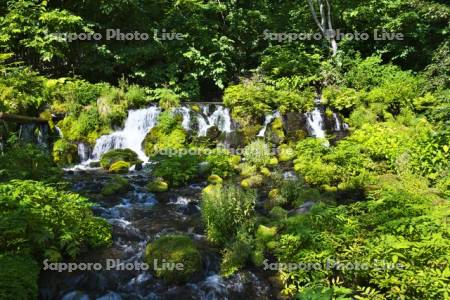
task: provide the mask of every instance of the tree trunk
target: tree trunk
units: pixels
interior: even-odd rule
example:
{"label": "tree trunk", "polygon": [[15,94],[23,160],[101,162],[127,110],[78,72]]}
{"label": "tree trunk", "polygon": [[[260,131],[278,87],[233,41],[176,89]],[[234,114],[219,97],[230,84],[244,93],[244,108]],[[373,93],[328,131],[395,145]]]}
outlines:
{"label": "tree trunk", "polygon": [[333,57],[337,54],[338,46],[332,24],[331,17],[331,6],[329,0],[322,0],[317,0],[317,4],[319,8],[320,21],[314,5],[313,0],[307,0],[314,20],[319,29],[325,37],[329,40],[331,47]]}

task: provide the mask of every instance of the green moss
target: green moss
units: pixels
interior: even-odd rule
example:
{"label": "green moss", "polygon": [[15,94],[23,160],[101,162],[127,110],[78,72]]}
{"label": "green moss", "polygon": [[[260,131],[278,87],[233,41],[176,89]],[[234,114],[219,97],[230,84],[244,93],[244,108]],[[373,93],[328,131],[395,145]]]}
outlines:
{"label": "green moss", "polygon": [[296,154],[294,150],[289,146],[285,144],[278,146],[278,158],[280,162],[284,162],[289,161],[295,158]]}
{"label": "green moss", "polygon": [[277,206],[276,206],[269,212],[270,217],[276,220],[282,220],[287,218],[287,211],[281,207]]}
{"label": "green moss", "polygon": [[211,184],[207,186],[202,190],[202,194],[211,195],[215,194],[218,191],[223,187],[220,185],[213,185]]}
{"label": "green moss", "polygon": [[208,179],[208,183],[213,184],[220,184],[224,181],[223,180],[220,176],[216,175],[212,174],[214,175],[209,176]]}
{"label": "green moss", "polygon": [[277,158],[275,157],[271,157],[273,158],[270,158],[268,165],[269,163],[269,166],[277,166],[279,162]]}
{"label": "green moss", "polygon": [[129,189],[130,188],[129,181],[125,178],[122,177],[118,175],[112,177],[110,181],[103,187],[101,192],[103,196],[108,196],[121,193],[126,193]]}
{"label": "green moss", "polygon": [[256,232],[256,238],[258,241],[267,242],[268,242],[274,238],[277,232],[277,228],[275,227],[267,227],[263,225],[259,225],[259,226]]}
{"label": "green moss", "polygon": [[79,162],[78,151],[77,145],[76,144],[63,139],[62,139],[55,141],[53,148],[53,152],[52,152],[55,163],[60,166],[71,164],[73,164]]}
{"label": "green moss", "polygon": [[271,175],[271,173],[269,169],[265,167],[263,167],[260,169],[260,173],[266,177],[270,177]]}
{"label": "green moss", "polygon": [[154,156],[160,154],[169,149],[182,149],[186,146],[185,144],[187,136],[185,131],[181,128],[174,129],[169,133],[165,133],[162,129],[158,127],[153,127],[150,131],[145,138],[143,144],[144,152],[149,156]]}
{"label": "green moss", "polygon": [[253,188],[261,186],[263,182],[263,177],[260,175],[255,175],[241,181],[241,186],[244,188]]}
{"label": "green moss", "polygon": [[230,164],[234,167],[238,166],[241,160],[241,157],[238,155],[233,155],[233,156],[229,158],[229,160]]}
{"label": "green moss", "polygon": [[117,161],[112,164],[109,169],[108,172],[113,173],[117,173],[121,174],[128,173],[130,167],[130,163],[123,161]]}
{"label": "green moss", "polygon": [[[168,236],[164,236],[153,242],[147,245],[146,252],[146,260],[155,275],[159,278],[161,278],[170,283],[182,283],[191,280],[195,275],[201,271],[202,265],[201,254],[193,242],[189,237],[182,235],[170,235]],[[178,264],[182,266],[178,269],[170,270],[168,268],[164,269],[162,267],[163,262],[170,264]],[[157,268],[154,268],[156,264]]]}
{"label": "green moss", "polygon": [[129,163],[129,166],[133,165],[139,162],[140,162],[136,153],[130,149],[126,148],[128,149],[115,149],[107,152],[102,155],[100,161],[100,165],[105,169],[110,169],[110,168],[115,162],[119,162],[120,161]]}
{"label": "green moss", "polygon": [[20,300],[37,299],[38,295],[38,287],[37,282],[40,269],[36,261],[34,261],[31,257],[20,255],[11,256],[13,255],[0,254],[0,299],[15,299]]}
{"label": "green moss", "polygon": [[156,180],[152,182],[151,182],[147,185],[147,189],[151,192],[157,193],[160,192],[166,192],[169,188],[169,184],[162,180]]}

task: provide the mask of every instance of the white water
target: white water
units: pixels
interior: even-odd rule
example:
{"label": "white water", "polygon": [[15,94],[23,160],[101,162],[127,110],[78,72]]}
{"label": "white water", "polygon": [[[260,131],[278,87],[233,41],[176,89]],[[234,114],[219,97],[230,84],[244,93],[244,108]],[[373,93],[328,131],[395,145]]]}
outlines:
{"label": "white water", "polygon": [[267,129],[267,127],[274,119],[279,117],[280,115],[280,114],[277,110],[275,113],[269,114],[265,116],[265,121],[263,127],[259,132],[257,136],[260,137],[264,137]]}
{"label": "white water", "polygon": [[159,115],[161,111],[158,107],[153,106],[145,109],[134,110],[130,110],[123,129],[101,137],[97,140],[92,155],[92,159],[100,159],[102,154],[112,149],[121,149],[128,148],[137,153],[139,158],[145,162],[148,160],[148,159],[143,150],[141,145],[146,135],[157,123]]}
{"label": "white water", "polygon": [[191,128],[190,124],[191,122],[191,118],[190,114],[191,110],[189,108],[185,107],[179,107],[181,108],[177,108],[173,111],[176,113],[180,113],[183,117],[182,126],[185,130],[190,130]]}
{"label": "white water", "polygon": [[333,117],[335,121],[335,131],[340,131],[341,129],[341,125],[338,115],[335,113],[333,113]]}
{"label": "white water", "polygon": [[87,161],[89,158],[89,150],[86,145],[87,144],[81,143],[80,142],[77,146],[78,151],[78,155],[80,159],[80,161]]}
{"label": "white water", "polygon": [[306,113],[308,128],[310,132],[311,135],[317,138],[325,138],[326,134],[325,130],[324,129],[324,123],[322,115],[319,108],[316,107],[312,112],[308,112]]}
{"label": "white water", "polygon": [[[209,116],[208,115],[206,120],[202,115],[197,115],[197,119],[199,127],[198,134],[200,136],[206,136],[207,130],[213,126],[217,126],[220,131],[227,133],[231,132],[231,118],[229,109],[222,106],[217,106],[216,110]],[[209,107],[205,106],[202,109],[206,116],[209,112]]]}

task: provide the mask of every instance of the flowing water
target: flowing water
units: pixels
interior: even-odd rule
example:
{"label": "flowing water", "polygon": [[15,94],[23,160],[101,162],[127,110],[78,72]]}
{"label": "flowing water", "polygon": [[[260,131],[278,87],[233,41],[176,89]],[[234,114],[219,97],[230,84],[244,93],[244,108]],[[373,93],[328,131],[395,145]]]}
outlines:
{"label": "flowing water", "polygon": [[[219,275],[219,251],[205,239],[199,206],[200,191],[206,184],[201,182],[163,194],[153,195],[144,188],[150,171],[146,168],[125,175],[130,181],[132,188],[127,194],[104,197],[100,194],[101,187],[110,179],[110,175],[98,170],[67,172],[65,178],[73,184],[73,190],[87,197],[96,203],[93,213],[105,219],[112,225],[113,235],[113,246],[107,249],[90,251],[75,262],[99,263],[104,267],[97,271],[92,270],[71,272],[43,271],[40,277],[40,299],[86,300],[91,299],[212,299],[272,299],[273,289],[265,274],[256,271],[244,270],[229,278],[224,278]],[[128,266],[144,262],[146,244],[163,235],[173,233],[186,234],[192,238],[202,254],[203,270],[187,284],[170,285],[156,278],[149,272],[141,269],[125,270],[114,267],[110,270],[107,269],[107,260],[118,260]]]}
{"label": "flowing water", "polygon": [[306,114],[308,126],[309,133],[313,136],[317,138],[323,138],[326,136],[326,132],[324,126],[324,119],[322,115],[321,110],[317,107],[311,112],[307,112]]}
{"label": "flowing water", "polygon": [[281,116],[280,115],[280,114],[277,110],[275,113],[269,114],[265,116],[265,119],[263,127],[259,132],[257,135],[259,137],[264,137],[268,126],[273,120]]}

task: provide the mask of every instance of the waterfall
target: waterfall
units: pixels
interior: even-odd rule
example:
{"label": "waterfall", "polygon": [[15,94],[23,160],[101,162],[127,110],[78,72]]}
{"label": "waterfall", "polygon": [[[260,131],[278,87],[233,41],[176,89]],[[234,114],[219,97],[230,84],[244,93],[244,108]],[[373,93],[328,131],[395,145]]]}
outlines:
{"label": "waterfall", "polygon": [[279,117],[280,115],[281,114],[277,111],[274,113],[272,113],[265,116],[265,119],[263,127],[259,132],[257,136],[260,137],[264,137],[267,129],[267,127],[274,119]]}
{"label": "waterfall", "polygon": [[333,113],[333,117],[335,122],[335,131],[340,131],[341,129],[341,124],[338,116],[337,113]]}
{"label": "waterfall", "polygon": [[307,119],[308,129],[309,130],[311,135],[317,138],[323,138],[327,135],[324,129],[324,123],[322,115],[320,110],[317,106],[312,112],[307,112],[306,115]]}
{"label": "waterfall", "polygon": [[78,151],[78,155],[80,159],[80,161],[87,161],[89,158],[89,149],[86,145],[85,143],[78,143],[77,147]]}
{"label": "waterfall", "polygon": [[157,124],[158,118],[161,111],[158,107],[153,106],[145,109],[134,110],[130,110],[123,129],[101,137],[96,142],[92,156],[93,159],[100,159],[102,154],[112,149],[121,149],[128,148],[136,152],[141,160],[146,161],[148,159],[142,149],[142,142],[149,131],[152,128]]}
{"label": "waterfall", "polygon": [[59,137],[62,139],[64,138],[64,135],[62,131],[59,127],[55,125],[55,129]]}
{"label": "waterfall", "polygon": [[208,117],[209,111],[209,106],[203,106],[202,110],[207,119],[202,115],[197,115],[198,128],[199,126],[198,135],[201,136],[206,136],[207,130],[213,126],[217,126],[220,131],[227,133],[231,132],[231,118],[229,109],[222,106],[217,106],[216,110]]}
{"label": "waterfall", "polygon": [[191,110],[189,108],[185,107],[175,108],[174,112],[177,113],[181,114],[183,117],[182,126],[185,130],[189,130],[191,129],[190,125],[191,121],[191,117],[190,114]]}

